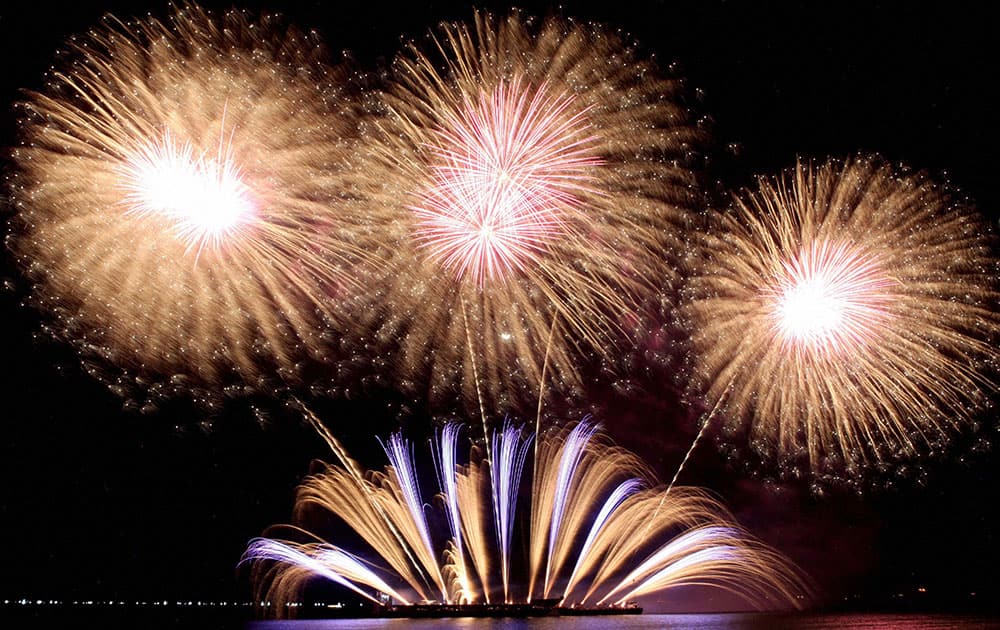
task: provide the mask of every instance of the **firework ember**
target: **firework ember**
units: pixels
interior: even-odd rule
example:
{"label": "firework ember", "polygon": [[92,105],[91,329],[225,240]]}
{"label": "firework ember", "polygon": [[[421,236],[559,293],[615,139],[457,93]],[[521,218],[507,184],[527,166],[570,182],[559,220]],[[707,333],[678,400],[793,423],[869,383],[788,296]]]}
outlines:
{"label": "firework ember", "polygon": [[[330,434],[321,428],[342,463],[308,478],[300,488],[296,509],[300,522],[318,510],[342,518],[392,569],[393,575],[382,575],[369,564],[312,534],[308,543],[266,538],[252,541],[243,559],[250,564],[257,594],[286,611],[284,604],[297,599],[308,581],[322,577],[343,584],[374,600],[379,593],[404,604],[428,599],[455,605],[498,602],[509,603],[556,599],[564,605],[621,605],[635,597],[672,587],[696,584],[724,588],[761,607],[797,607],[805,602],[809,591],[798,571],[782,556],[748,536],[717,501],[695,488],[674,488],[668,496],[653,486],[651,473],[636,456],[610,443],[594,424],[586,422],[542,438],[534,484],[529,496],[521,472],[533,438],[509,423],[493,435],[495,466],[475,448],[466,464],[440,455],[453,449],[458,425],[448,425],[432,448],[438,462],[439,492],[431,504],[444,507],[448,532],[428,531],[427,497],[422,498],[413,475],[412,446],[397,434],[384,445],[392,464],[383,471],[363,474]],[[530,502],[530,529],[513,527],[517,506]],[[528,539],[511,544],[517,531],[528,531]],[[530,558],[519,558],[515,549],[528,547]],[[644,523],[644,535],[636,535],[637,523]],[[292,529],[302,534],[305,522]]]}
{"label": "firework ember", "polygon": [[487,399],[512,395],[526,387],[533,393],[546,368],[555,382],[575,383],[580,353],[609,354],[635,317],[641,295],[648,294],[653,282],[670,282],[680,240],[678,232],[692,201],[693,178],[684,157],[700,135],[677,99],[679,84],[660,75],[649,60],[641,59],[605,29],[549,20],[538,26],[515,13],[501,20],[480,12],[472,25],[446,25],[430,48],[441,54],[433,57],[414,46],[396,62],[371,126],[372,158],[385,179],[373,202],[397,218],[397,256],[384,301],[388,308],[373,325],[386,343],[398,346],[400,372],[406,381],[430,386],[431,398],[456,391],[472,396],[477,384]]}
{"label": "firework ember", "polygon": [[997,358],[997,263],[991,251],[989,231],[974,211],[955,201],[924,176],[901,172],[872,158],[812,166],[803,164],[776,180],[761,180],[759,190],[738,197],[731,212],[717,215],[703,242],[701,265],[691,283],[692,302],[685,309],[694,333],[696,376],[703,380],[711,405],[719,404],[735,431],[748,426],[752,441],[787,458],[807,460],[815,470],[822,459],[851,465],[917,454],[941,442],[985,404]]}
{"label": "firework ember", "polygon": [[290,375],[296,362],[319,348],[316,337],[332,319],[329,307],[350,286],[354,267],[377,249],[344,193],[352,188],[354,176],[346,166],[357,139],[355,117],[339,85],[342,75],[319,62],[319,45],[267,16],[255,21],[236,11],[219,17],[185,4],[166,23],[151,19],[126,24],[109,17],[104,25],[72,44],[71,61],[52,73],[44,93],[31,94],[22,107],[22,146],[14,152],[19,170],[13,181],[19,224],[14,249],[35,278],[39,303],[55,315],[55,328],[89,355],[106,358],[139,377],[175,377],[207,385],[229,372],[252,385],[265,371]]}

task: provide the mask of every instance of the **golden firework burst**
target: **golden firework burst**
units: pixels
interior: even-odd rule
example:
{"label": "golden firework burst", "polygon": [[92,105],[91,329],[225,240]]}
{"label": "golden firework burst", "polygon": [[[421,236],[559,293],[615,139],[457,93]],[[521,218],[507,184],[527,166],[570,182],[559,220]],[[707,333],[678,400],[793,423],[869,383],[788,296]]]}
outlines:
{"label": "golden firework burst", "polygon": [[44,93],[31,93],[21,109],[21,145],[15,153],[18,170],[13,181],[19,233],[13,248],[35,279],[39,301],[54,315],[56,332],[83,348],[88,359],[99,355],[139,377],[173,377],[175,381],[212,385],[229,372],[249,384],[276,373],[293,378],[297,361],[323,350],[316,338],[335,319],[332,306],[351,290],[356,266],[376,255],[368,218],[352,200],[358,176],[348,163],[358,140],[355,111],[343,86],[344,72],[324,66],[320,44],[268,15],[255,20],[235,10],[219,17],[190,4],[177,8],[166,22],[151,18],[126,24],[108,16],[102,26],[72,42],[70,60],[52,72]]}
{"label": "golden firework burst", "polygon": [[757,190],[738,195],[731,211],[716,214],[703,240],[685,314],[694,334],[695,375],[712,405],[719,405],[734,432],[746,427],[752,440],[784,457],[807,460],[815,469],[826,459],[851,465],[915,455],[942,441],[985,405],[997,359],[997,265],[988,228],[971,207],[956,201],[926,176],[897,169],[873,157],[814,165],[801,163],[777,179],[761,179]]}

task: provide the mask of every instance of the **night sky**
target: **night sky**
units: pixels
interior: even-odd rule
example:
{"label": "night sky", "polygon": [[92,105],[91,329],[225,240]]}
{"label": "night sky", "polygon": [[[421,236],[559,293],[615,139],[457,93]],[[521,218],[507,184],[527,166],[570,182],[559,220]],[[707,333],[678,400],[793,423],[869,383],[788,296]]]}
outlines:
{"label": "night sky", "polygon": [[[71,348],[40,333],[44,315],[22,305],[29,287],[6,251],[0,273],[0,354],[6,369],[0,384],[0,528],[4,549],[0,572],[0,599],[247,599],[250,590],[235,566],[248,540],[291,516],[295,488],[313,459],[331,459],[320,439],[281,401],[264,396],[234,401],[213,412],[179,399],[139,413],[87,372]],[[713,135],[706,180],[721,190],[751,184],[753,175],[786,169],[798,156],[820,158],[871,151],[946,179],[996,223],[1000,202],[995,183],[998,163],[993,84],[995,22],[977,8],[920,10],[899,6],[835,3],[806,8],[790,4],[613,2],[521,6],[530,14],[556,13],[611,25],[687,80],[689,104]],[[849,599],[860,607],[979,607],[1000,595],[994,569],[1000,562],[996,520],[998,468],[996,421],[985,413],[977,431],[958,436],[952,448],[931,459],[890,470],[868,483],[812,489],[808,480],[782,479],[767,467],[724,456],[712,435],[696,452],[680,483],[704,486],[717,493],[751,532],[789,555],[812,576],[830,605]],[[36,89],[65,39],[90,27],[107,11],[122,16],[165,13],[165,3],[85,2],[57,7],[38,2],[0,8],[4,167],[16,136],[12,106],[22,88]],[[357,67],[372,71],[387,66],[403,38],[420,37],[442,20],[469,19],[472,10],[459,4],[428,1],[403,10],[368,2],[346,12],[319,2],[265,3],[304,29],[317,29],[333,53],[348,50]],[[621,444],[640,453],[667,480],[696,432],[694,413],[681,408],[669,382],[657,393],[648,381],[635,396],[595,383],[591,396],[609,433]],[[308,399],[366,466],[382,467],[375,435],[384,436],[402,421],[418,434],[429,422],[421,408],[402,413],[393,390],[361,392],[351,400]],[[663,597],[654,606],[683,607],[685,603]]]}

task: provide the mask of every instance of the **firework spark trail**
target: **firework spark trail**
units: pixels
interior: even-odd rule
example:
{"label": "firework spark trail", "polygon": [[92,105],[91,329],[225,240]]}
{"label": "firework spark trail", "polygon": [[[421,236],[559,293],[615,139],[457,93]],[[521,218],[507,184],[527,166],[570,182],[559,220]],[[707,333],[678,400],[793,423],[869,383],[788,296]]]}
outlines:
{"label": "firework spark trail", "polygon": [[[679,102],[680,82],[663,78],[650,61],[641,58],[605,29],[552,19],[536,25],[514,13],[502,19],[478,12],[470,25],[445,25],[426,54],[414,46],[397,60],[383,94],[376,101],[366,134],[372,139],[372,161],[385,176],[381,189],[372,193],[372,203],[396,218],[396,257],[385,298],[386,308],[367,323],[395,354],[402,380],[421,386],[434,401],[460,393],[471,399],[479,385],[490,404],[503,409],[507,400],[536,391],[545,360],[557,386],[576,384],[579,354],[612,356],[652,283],[671,284],[695,180],[685,158],[700,143],[699,131]],[[480,360],[479,382],[473,377],[473,358]],[[468,321],[467,328],[456,323],[460,311]],[[556,331],[551,344],[545,343],[551,329]]]}
{"label": "firework spark trail", "polygon": [[446,508],[446,514],[454,545],[455,561],[453,566],[460,589],[459,603],[465,599],[471,601],[474,597],[474,591],[467,573],[462,536],[462,522],[459,511],[459,496],[457,486],[457,441],[462,425],[457,423],[448,423],[436,433],[436,449],[432,443],[432,454],[435,458],[436,472]]}
{"label": "firework spark trail", "polygon": [[[364,506],[360,506],[352,525],[357,530],[364,530],[367,523],[375,533],[367,539],[372,546],[382,550],[381,555],[389,561],[397,572],[407,580],[422,597],[427,599],[417,578],[409,569],[409,565],[419,566],[403,534],[385,509],[376,483],[366,480],[358,465],[349,455],[340,442],[324,423],[305,405],[297,397],[290,400],[322,438],[341,463],[342,468],[333,472],[327,477],[315,477],[300,487],[296,510],[302,510],[305,506],[315,503],[325,506],[328,501],[344,500],[349,502],[363,496]],[[352,487],[346,491],[341,487],[330,487],[325,484],[331,481],[342,485],[345,472],[352,483]]]}
{"label": "firework spark trail", "polygon": [[[581,574],[589,577],[584,594],[579,599],[580,603],[590,601],[621,573],[622,569],[634,566],[637,558],[647,557],[649,541],[672,539],[677,530],[690,530],[707,525],[732,525],[732,517],[722,505],[698,489],[687,487],[675,487],[670,494],[670,501],[664,502],[662,488],[649,488],[629,495],[611,515],[602,529],[595,536],[587,557],[583,560]],[[648,524],[641,535],[636,535],[636,523]]]}
{"label": "firework spark trail", "polygon": [[127,389],[142,382],[188,383],[204,392],[235,377],[244,387],[257,385],[261,377],[295,380],[298,363],[324,353],[318,335],[343,319],[333,306],[354,290],[356,272],[378,257],[377,221],[353,194],[368,175],[352,170],[349,159],[358,151],[357,114],[342,83],[345,73],[322,64],[319,44],[267,15],[254,22],[236,10],[217,17],[192,5],[181,5],[165,23],[152,18],[126,24],[109,17],[102,26],[71,43],[72,60],[51,73],[44,93],[32,93],[21,106],[20,147],[14,152],[17,168],[11,183],[17,211],[12,248],[35,282],[36,302],[53,316],[53,332],[76,345],[86,359],[114,365],[123,372],[117,384]]}
{"label": "firework spark trail", "polygon": [[492,474],[488,474],[482,471],[488,463],[471,461],[455,473],[462,529],[470,558],[474,566],[482,587],[483,601],[490,604],[493,582],[491,554],[492,544],[489,535],[491,529],[496,532],[496,515],[498,510],[494,508],[495,502],[484,505],[483,496],[493,496]]}
{"label": "firework spark trail", "polygon": [[[403,602],[407,601],[353,555],[331,545],[302,544],[261,538],[251,540],[246,554],[246,558],[273,560],[300,568],[308,573],[304,576],[296,576],[293,580],[310,577],[317,575],[333,581],[376,603],[378,602],[370,593],[359,588],[357,584],[367,585],[379,592],[385,593]],[[279,607],[284,602],[278,601]]]}
{"label": "firework spark trail", "polygon": [[400,501],[399,493],[392,491],[393,476],[374,474],[360,483],[342,468],[332,467],[322,474],[312,476],[300,487],[296,502],[296,518],[304,518],[312,506],[335,512],[355,531],[362,534],[367,542],[416,593],[418,599],[428,600],[426,574],[438,571],[436,566],[428,570],[419,554],[420,539],[415,527],[408,520],[412,515]]}
{"label": "firework spark trail", "polygon": [[562,534],[562,520],[573,484],[577,477],[578,467],[589,442],[598,429],[597,425],[588,423],[586,417],[583,422],[579,423],[569,434],[563,444],[553,496],[551,513],[546,513],[549,518],[548,531],[548,542],[544,582],[544,597],[548,596],[550,585],[550,573],[553,566],[553,556],[556,546],[556,542]]}
{"label": "firework spark trail", "polygon": [[532,440],[530,436],[526,439],[522,438],[522,427],[516,427],[507,420],[500,431],[494,432],[492,453],[494,458],[490,463],[496,533],[500,551],[501,573],[505,603],[509,603],[510,599],[509,585],[511,540],[519,495],[523,468]]}
{"label": "firework spark trail", "polygon": [[545,553],[555,501],[559,466],[540,465],[539,462],[562,462],[562,448],[564,435],[556,435],[544,440],[538,439],[535,444],[534,467],[531,483],[531,491],[530,532],[528,600],[534,596],[537,580],[545,560]]}
{"label": "firework spark trail", "polygon": [[[605,501],[605,494],[621,481],[622,475],[627,472],[651,480],[652,475],[644,465],[632,454],[594,439],[598,432],[598,426],[585,420],[563,434],[550,436],[536,451],[536,458],[546,462],[559,462],[553,466],[540,465],[532,481],[532,488],[529,598],[534,594],[537,581],[541,579],[542,596],[547,598],[569,554],[593,517],[595,506]],[[578,552],[578,559],[582,561],[585,554]]]}
{"label": "firework spark trail", "polygon": [[[549,568],[551,575],[546,590],[566,578],[562,601],[583,604],[593,600],[618,602],[660,589],[689,584],[716,585],[737,594],[755,605],[801,605],[809,590],[798,571],[775,552],[752,539],[736,525],[722,506],[697,489],[677,487],[662,507],[662,489],[640,490],[648,471],[635,456],[595,436],[593,424],[582,423],[541,444],[543,455],[538,459],[546,471],[536,479],[548,479],[552,486],[560,485],[560,470],[569,468],[568,497],[555,540],[550,539],[550,529],[542,529],[543,548],[555,549]],[[475,451],[468,465],[457,465],[454,472],[463,542],[482,584],[482,599],[489,602],[493,571],[506,572],[513,565],[502,546],[502,515],[516,500],[521,465],[526,458],[527,439],[509,425],[495,435],[497,455],[509,464],[487,471],[485,461],[476,462]],[[418,559],[402,550],[385,547],[395,541],[398,547],[422,545],[418,532],[424,515],[406,508],[398,474],[370,475],[384,497],[382,519],[394,521],[407,542],[389,536],[385,524],[371,523],[371,532],[362,529],[371,516],[379,516],[359,494],[350,474],[333,467],[307,481],[299,497],[338,516],[365,538],[421,599],[425,597],[415,574],[421,570]],[[259,591],[282,601],[293,599],[313,573],[296,556],[280,557],[251,545],[244,559],[255,566],[254,580]],[[457,538],[452,530],[440,546],[446,567],[456,561]],[[464,601],[476,591],[453,583],[445,601]],[[635,524],[648,518],[656,521],[645,538],[635,536]],[[413,564],[404,575],[395,566],[406,557]],[[638,566],[630,560],[638,550],[646,550]],[[510,489],[507,499],[492,492],[492,488]],[[539,572],[529,564],[526,582]],[[570,576],[560,575],[564,566],[574,566]],[[310,556],[316,547],[295,547]],[[487,476],[506,476],[492,484]],[[486,534],[492,528],[498,540],[494,541]],[[511,601],[510,592],[505,586],[505,601]],[[496,563],[489,560],[490,553],[497,553]],[[352,579],[345,571],[339,577]]]}
{"label": "firework spark trail", "polygon": [[[557,476],[555,497],[553,515],[548,524],[548,542],[543,597],[548,598],[557,581],[563,574],[563,569],[575,553],[574,573],[589,562],[588,556],[599,534],[628,497],[635,493],[639,487],[655,485],[653,474],[643,462],[632,453],[602,440],[596,426],[585,421],[570,431],[559,455],[559,472],[568,471],[568,478],[565,484]],[[587,531],[589,546],[579,547],[579,540]],[[602,506],[596,519],[594,513],[597,505]],[[658,519],[655,513],[647,522],[654,522]],[[531,540],[545,540],[544,535]],[[624,491],[628,491],[627,497],[619,495]],[[563,597],[569,592],[568,588],[563,591]],[[631,535],[635,536],[634,523]]]}
{"label": "firework spark trail", "polygon": [[872,157],[812,166],[801,164],[775,180],[761,179],[759,189],[736,197],[732,213],[714,215],[712,229],[702,236],[700,259],[690,284],[690,302],[684,309],[693,334],[696,380],[712,405],[720,406],[730,432],[747,432],[754,446],[793,462],[806,460],[814,471],[841,463],[852,466],[915,455],[938,446],[986,405],[994,384],[1000,323],[996,314],[998,269],[988,225],[974,212],[922,175],[898,170]]}
{"label": "firework spark trail", "polygon": [[383,447],[391,465],[391,474],[395,481],[393,488],[398,490],[409,513],[409,521],[415,528],[421,544],[414,545],[417,555],[428,570],[439,589],[441,594],[441,601],[450,601],[443,578],[435,561],[435,550],[430,538],[430,534],[424,512],[424,504],[421,498],[418,480],[414,466],[412,445],[398,433],[393,433]]}
{"label": "firework spark trail", "polygon": [[566,595],[571,592],[576,584],[581,569],[590,557],[589,552],[593,547],[597,536],[603,530],[612,514],[621,507],[622,503],[630,496],[643,488],[642,480],[632,478],[622,482],[608,497],[593,522],[583,545],[579,551],[577,561],[572,572],[568,578],[566,586],[561,595],[561,599],[565,599]]}
{"label": "firework spark trail", "polygon": [[[627,587],[638,590],[636,583],[643,584],[654,575],[659,579],[669,576],[682,576],[685,569],[696,566],[704,560],[714,558],[729,558],[733,552],[732,548],[725,544],[721,545],[716,544],[718,539],[729,540],[730,530],[724,527],[706,527],[683,534],[662,547],[626,575],[619,585],[605,595],[600,602],[613,598],[618,592]],[[623,599],[633,595],[631,590]],[[704,549],[706,543],[711,543],[708,549]]]}
{"label": "firework spark trail", "polygon": [[[663,546],[632,571],[597,604],[602,604],[610,600],[620,604],[642,595],[669,587],[711,584],[737,594],[757,589],[762,584],[767,584],[767,589],[781,588],[794,583],[794,575],[777,577],[786,568],[781,563],[773,564],[770,550],[748,546],[741,538],[741,532],[730,528],[710,526],[700,528],[684,534]],[[770,579],[760,580],[747,580],[747,576],[755,573],[768,575]],[[789,589],[780,594],[792,600],[797,593]],[[759,591],[755,596],[767,596],[767,591]]]}

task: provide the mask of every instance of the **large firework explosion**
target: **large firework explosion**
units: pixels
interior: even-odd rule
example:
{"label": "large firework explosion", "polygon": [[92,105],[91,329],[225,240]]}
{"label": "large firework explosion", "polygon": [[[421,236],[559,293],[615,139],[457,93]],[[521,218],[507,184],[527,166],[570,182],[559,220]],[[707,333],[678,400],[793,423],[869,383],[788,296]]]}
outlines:
{"label": "large firework explosion", "polygon": [[997,265],[986,223],[970,208],[924,176],[897,169],[872,157],[814,165],[800,163],[780,178],[759,180],[759,189],[737,196],[732,211],[717,214],[702,240],[701,255],[690,288],[692,300],[685,313],[692,328],[696,375],[711,405],[717,405],[732,432],[747,432],[757,447],[790,462],[805,461],[815,470],[888,461],[934,449],[986,404],[997,362]]}
{"label": "large firework explosion", "polygon": [[376,251],[367,221],[352,200],[356,185],[348,161],[355,152],[356,118],[342,87],[344,73],[324,66],[319,43],[267,16],[254,20],[235,10],[218,17],[191,5],[177,8],[165,23],[152,18],[126,24],[108,16],[101,27],[72,42],[69,58],[51,73],[44,93],[33,93],[21,107],[22,146],[14,152],[18,168],[12,182],[17,211],[13,248],[36,282],[38,302],[53,315],[53,331],[75,343],[88,358],[102,357],[125,371],[119,383],[149,378],[174,384],[215,385],[228,379],[253,386],[261,376],[295,377],[296,362],[323,351],[317,338],[333,317],[330,308],[352,284],[353,267]]}
{"label": "large firework explosion", "polygon": [[414,45],[396,60],[389,81],[375,104],[371,128],[372,156],[385,180],[373,192],[375,206],[396,218],[396,254],[388,288],[377,296],[385,308],[372,324],[382,345],[395,347],[400,379],[428,391],[431,401],[455,394],[482,395],[488,402],[517,395],[524,388],[535,391],[543,379],[574,385],[581,355],[608,355],[637,322],[640,300],[672,281],[686,209],[692,205],[694,181],[686,159],[700,135],[679,100],[680,87],[604,28],[550,19],[539,25],[514,13],[501,19],[477,12],[472,25],[444,25],[425,51]]}
{"label": "large firework explosion", "polygon": [[[542,437],[531,487],[521,481],[533,436],[508,423],[491,435],[493,463],[474,447],[467,463],[458,463],[457,446],[460,424],[445,425],[431,446],[440,489],[430,502],[439,509],[430,510],[420,487],[412,443],[395,433],[383,445],[391,464],[382,472],[363,472],[331,435],[318,425],[341,462],[307,478],[300,488],[295,509],[298,524],[287,531],[297,540],[263,538],[252,541],[243,559],[253,565],[252,578],[258,596],[284,612],[302,596],[305,585],[314,579],[330,579],[374,601],[379,593],[404,604],[425,599],[449,604],[502,603],[557,600],[563,605],[622,605],[633,598],[674,587],[697,585],[723,588],[760,607],[802,607],[810,591],[799,572],[782,556],[747,535],[720,504],[698,488],[675,488],[667,495],[653,484],[653,475],[635,455],[611,443],[592,423],[583,422]],[[324,519],[335,515],[358,534],[391,569],[383,569],[327,541],[304,526],[318,515]],[[528,548],[528,558],[514,550]]]}

